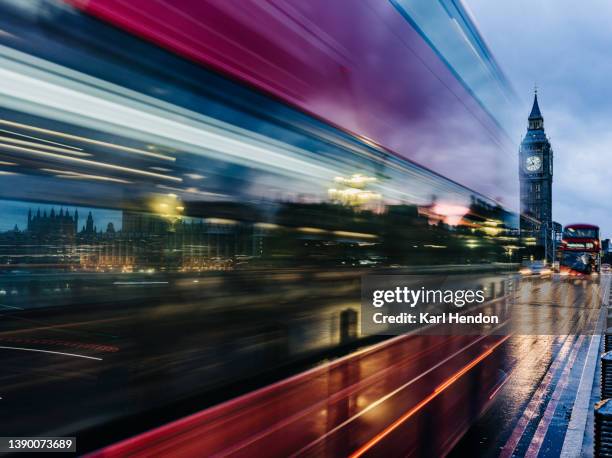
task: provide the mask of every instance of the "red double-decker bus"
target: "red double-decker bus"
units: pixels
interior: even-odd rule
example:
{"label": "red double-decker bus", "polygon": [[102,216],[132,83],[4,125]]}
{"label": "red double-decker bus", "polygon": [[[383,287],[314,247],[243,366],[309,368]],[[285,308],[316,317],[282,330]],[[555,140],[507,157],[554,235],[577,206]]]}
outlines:
{"label": "red double-decker bus", "polygon": [[560,271],[563,274],[590,274],[595,272],[599,272],[601,263],[601,252],[600,231],[598,226],[587,224],[574,224],[565,226],[561,243],[558,254],[559,259]]}

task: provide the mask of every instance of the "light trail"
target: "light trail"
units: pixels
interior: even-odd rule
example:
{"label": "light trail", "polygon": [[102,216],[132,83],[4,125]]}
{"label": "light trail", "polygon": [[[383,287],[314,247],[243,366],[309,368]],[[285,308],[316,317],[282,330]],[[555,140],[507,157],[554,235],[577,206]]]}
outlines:
{"label": "light trail", "polygon": [[0,349],[36,352],[45,353],[66,356],[77,357],[87,359],[102,361],[102,358],[88,356],[84,355],[69,353],[61,352],[46,350],[29,348],[17,347],[4,346],[0,346]]}
{"label": "light trail", "polygon": [[82,342],[51,339],[11,338],[0,337],[0,341],[2,341],[20,344],[32,344],[64,346],[98,351],[111,352],[119,352],[119,347],[108,345],[86,343]]}
{"label": "light trail", "polygon": [[130,181],[117,178],[109,177],[98,175],[87,174],[81,173],[65,170],[52,169],[42,168],[40,170],[56,174],[55,176],[59,178],[68,179],[86,179],[104,181],[108,181],[122,183],[127,184],[131,183]]}
{"label": "light trail", "polygon": [[489,397],[489,400],[492,400],[506,383],[507,383],[510,378],[511,373],[508,373],[502,381]]}
{"label": "light trail", "polygon": [[22,140],[16,139],[10,137],[4,136],[0,136],[0,141],[26,146],[35,147],[52,151],[61,152],[78,156],[85,157],[92,156],[91,154],[81,151],[73,149],[48,145],[41,143]]}
{"label": "light trail", "polygon": [[162,284],[167,284],[170,282],[166,281],[117,281],[112,283],[115,285],[143,285]]}
{"label": "light trail", "polygon": [[92,139],[90,138],[78,136],[48,129],[41,128],[34,126],[14,122],[6,120],[0,119],[0,124],[7,125],[14,127],[37,132],[68,139],[110,148],[151,157],[168,161],[176,161],[174,157],[166,155],[124,146]]}
{"label": "light trail", "polygon": [[24,310],[24,308],[13,306],[6,305],[4,304],[0,304],[0,307],[3,307],[13,309],[20,310]]}
{"label": "light trail", "polygon": [[0,143],[0,148],[6,149],[10,151],[29,154],[36,155],[53,159],[58,159],[66,162],[70,162],[102,168],[115,170],[134,174],[153,177],[171,181],[182,182],[181,178],[131,168],[102,162],[79,158],[66,156],[59,154],[43,151],[35,149]]}
{"label": "light trail", "polygon": [[97,175],[81,174],[77,174],[63,175],[60,174],[56,175],[57,178],[75,180],[88,180],[103,181],[114,182],[118,183],[127,184],[131,183],[131,181],[108,177]]}
{"label": "light trail", "polygon": [[[313,162],[311,153],[297,147],[223,123],[201,114],[109,83],[28,55],[0,45],[0,94],[6,96],[5,107],[36,115],[49,117],[50,112],[55,120],[144,142],[154,138],[165,147],[207,157],[221,157],[231,162],[248,165],[265,171],[278,170],[290,176],[299,176],[321,185],[328,182],[334,176],[350,173],[345,167],[339,170],[337,162],[328,159],[324,165],[322,157]],[[42,133],[128,151],[133,149],[6,120],[0,120],[1,124]],[[135,150],[142,154],[160,158],[165,156],[150,151]],[[174,157],[166,156],[166,160],[175,161]]]}
{"label": "light trail", "polygon": [[363,455],[373,447],[379,443],[390,434],[421,409],[434,399],[447,388],[478,364],[492,354],[494,350],[511,337],[511,334],[503,338],[494,345],[448,379],[440,385],[429,395],[383,430],[361,447],[350,455],[350,458],[357,458]]}
{"label": "light trail", "polygon": [[63,143],[57,142],[52,141],[38,137],[24,134],[9,130],[4,129],[0,129],[0,132],[8,133],[12,135],[30,139],[37,140],[37,142],[42,142],[54,145],[79,151],[82,151],[82,148],[81,148]]}

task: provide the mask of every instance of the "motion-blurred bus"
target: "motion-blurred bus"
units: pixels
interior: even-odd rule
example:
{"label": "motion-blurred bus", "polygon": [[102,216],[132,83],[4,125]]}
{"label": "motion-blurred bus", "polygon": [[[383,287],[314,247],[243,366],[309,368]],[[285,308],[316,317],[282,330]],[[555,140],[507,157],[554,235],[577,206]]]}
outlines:
{"label": "motion-blurred bus", "polygon": [[[515,146],[504,129],[507,111],[516,107],[514,94],[461,2],[285,0],[233,1],[0,0],[0,258],[1,346],[14,348],[0,351],[3,433],[7,436],[78,435],[81,453],[233,397],[375,341],[343,318],[360,310],[360,276],[380,268],[398,272],[488,272],[482,281],[491,295],[505,291],[499,278],[521,258],[516,201]],[[496,382],[495,355],[470,372],[482,398],[461,403],[469,409],[461,416],[453,399],[463,399],[461,389],[445,396],[445,430],[422,418],[422,437],[438,437],[437,449],[428,441],[429,450],[443,455],[488,401]],[[25,359],[22,348],[41,350]]]}
{"label": "motion-blurred bus", "polygon": [[570,275],[582,275],[600,272],[601,258],[601,252],[600,231],[598,226],[587,224],[573,224],[565,226],[563,233],[561,244],[558,251],[559,269],[561,274]]}

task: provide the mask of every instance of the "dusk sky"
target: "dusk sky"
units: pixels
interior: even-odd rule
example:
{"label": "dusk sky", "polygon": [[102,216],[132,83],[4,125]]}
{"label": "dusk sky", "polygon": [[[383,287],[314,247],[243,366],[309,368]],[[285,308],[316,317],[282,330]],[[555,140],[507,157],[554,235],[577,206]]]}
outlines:
{"label": "dusk sky", "polygon": [[612,204],[610,200],[612,156],[612,86],[609,81],[612,74],[612,29],[609,24],[612,17],[612,2],[604,0],[588,0],[581,2],[562,0],[536,2],[525,0],[502,2],[487,0],[464,0],[495,57],[511,82],[520,100],[516,110],[516,125],[508,126],[508,132],[518,147],[520,140],[525,133],[528,115],[532,104],[534,83],[537,83],[539,104],[543,114],[546,133],[550,137],[554,153],[553,218],[561,223],[584,222],[601,225],[603,237],[612,237]]}

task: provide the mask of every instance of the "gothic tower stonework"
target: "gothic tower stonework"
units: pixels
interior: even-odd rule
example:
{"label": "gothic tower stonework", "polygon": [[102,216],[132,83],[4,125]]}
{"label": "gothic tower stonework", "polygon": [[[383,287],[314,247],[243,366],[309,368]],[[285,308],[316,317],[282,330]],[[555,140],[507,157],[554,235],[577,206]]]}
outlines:
{"label": "gothic tower stonework", "polygon": [[519,165],[521,220],[521,237],[528,247],[533,247],[533,251],[542,257],[546,256],[551,261],[553,257],[552,240],[552,231],[553,227],[552,214],[553,150],[544,130],[544,120],[540,110],[536,91],[531,112],[528,119],[528,129],[519,149]]}

